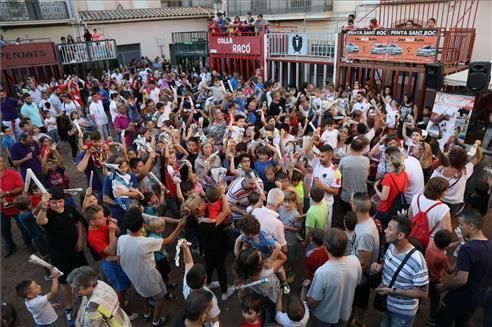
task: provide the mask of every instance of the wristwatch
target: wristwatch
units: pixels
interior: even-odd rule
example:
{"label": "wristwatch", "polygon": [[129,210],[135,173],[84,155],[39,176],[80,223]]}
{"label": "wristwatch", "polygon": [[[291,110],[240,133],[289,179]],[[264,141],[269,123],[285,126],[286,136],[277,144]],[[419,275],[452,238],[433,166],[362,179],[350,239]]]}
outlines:
{"label": "wristwatch", "polygon": [[395,294],[396,295],[397,288],[395,287],[393,287],[392,290],[392,294]]}

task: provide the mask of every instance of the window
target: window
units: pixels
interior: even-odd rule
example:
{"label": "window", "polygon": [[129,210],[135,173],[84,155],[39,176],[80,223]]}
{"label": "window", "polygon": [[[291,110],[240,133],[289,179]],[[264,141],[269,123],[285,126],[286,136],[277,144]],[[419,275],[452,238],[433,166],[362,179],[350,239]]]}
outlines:
{"label": "window", "polygon": [[164,8],[181,7],[183,7],[183,1],[179,0],[161,0],[161,7]]}

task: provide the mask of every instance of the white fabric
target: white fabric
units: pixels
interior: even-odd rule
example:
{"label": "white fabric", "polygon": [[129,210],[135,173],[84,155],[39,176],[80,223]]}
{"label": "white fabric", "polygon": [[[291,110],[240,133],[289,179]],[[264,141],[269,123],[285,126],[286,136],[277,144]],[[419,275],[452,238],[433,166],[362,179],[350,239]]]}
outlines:
{"label": "white fabric", "polygon": [[424,191],[425,185],[423,171],[419,161],[415,157],[409,156],[404,160],[405,170],[408,176],[408,185],[407,190],[404,195],[408,205],[410,203],[415,195]]}
{"label": "white fabric", "polygon": [[287,244],[285,237],[285,233],[283,224],[278,218],[278,213],[265,207],[260,207],[262,208],[257,208],[253,210],[252,214],[260,223],[260,229],[269,235],[270,235],[282,246]]}
{"label": "white fabric", "polygon": [[[469,69],[468,71],[468,69],[462,71],[448,75],[447,74],[444,78],[444,84],[448,86],[461,86],[465,87],[467,82]],[[492,91],[492,78],[489,82],[488,89]]]}
{"label": "white fabric", "polygon": [[117,106],[117,102],[113,100],[111,100],[109,107],[109,109],[111,117],[111,122],[114,123],[115,118],[118,114]]}
{"label": "white fabric", "polygon": [[53,324],[57,320],[58,316],[56,312],[51,304],[48,299],[46,294],[44,295],[40,295],[30,300],[25,299],[25,305],[32,315],[34,320],[36,324],[41,325],[46,325]]}
{"label": "white fabric", "polygon": [[305,313],[303,317],[300,321],[293,321],[288,317],[287,313],[283,312],[277,311],[276,316],[275,318],[277,323],[284,327],[306,327],[309,320],[310,315],[309,314],[309,309],[306,302],[303,302],[304,306]]}
{"label": "white fabric", "polygon": [[[430,232],[434,228],[436,229],[429,235],[432,240],[436,232],[443,229],[442,226],[434,227],[439,223],[440,223],[449,212],[449,207],[445,204],[441,202],[441,204],[437,205],[428,212],[427,213],[428,223]],[[423,212],[427,211],[431,206],[440,201],[437,201],[426,198],[424,194],[419,195],[415,195],[411,202],[411,206],[414,217],[419,213],[418,204],[420,204],[421,211]]]}
{"label": "white fabric", "polygon": [[47,131],[49,132],[53,130],[57,130],[56,118],[52,116],[53,117],[47,118],[44,121],[47,127]]}
{"label": "white fabric", "polygon": [[93,101],[90,105],[89,107],[90,115],[91,115],[95,117],[95,124],[99,126],[104,125],[108,123],[108,121],[103,105],[101,101],[98,101],[97,103]]}
{"label": "white fabric", "polygon": [[[210,318],[213,318],[218,317],[221,312],[217,302],[217,299],[215,295],[211,290],[204,286],[205,287],[201,288],[209,292],[213,295],[212,302],[212,307],[209,313]],[[186,281],[186,276],[188,272],[188,270],[186,270],[184,274],[183,281],[183,294],[185,301],[189,295],[192,291],[192,290],[189,286]]]}
{"label": "white fabric", "polygon": [[333,131],[327,130],[325,130],[322,135],[321,138],[325,144],[329,144],[334,150],[336,148],[338,141],[338,137],[339,131],[336,129],[331,130]]}
{"label": "white fabric", "polygon": [[126,234],[119,237],[117,244],[117,255],[120,256],[120,264],[123,270],[127,275],[133,285],[140,296],[146,298],[154,296],[162,292],[158,285],[162,282],[162,278],[159,272],[155,267],[155,263],[154,252],[162,250],[162,238],[154,238],[139,236],[137,237]]}
{"label": "white fabric", "polygon": [[149,89],[149,99],[153,100],[156,105],[159,101],[160,89],[156,87],[153,89]]}
{"label": "white fabric", "polygon": [[[61,107],[61,110],[68,116],[70,116],[72,112],[78,112],[78,105],[75,100],[74,102],[73,100],[68,104],[64,102]],[[102,107],[102,104],[101,105]]]}
{"label": "white fabric", "polygon": [[[318,178],[327,186],[333,188],[337,188],[341,187],[341,175],[339,171],[336,166],[332,164],[328,167],[324,167],[320,162],[318,158],[313,158],[315,159],[309,161],[309,165],[313,167],[313,186],[314,184],[314,179]],[[325,192],[324,197],[325,200],[331,209],[334,202],[334,198],[332,194]]]}
{"label": "white fabric", "polygon": [[[473,173],[474,167],[472,163],[468,162],[465,167],[463,171],[456,176],[448,177],[444,176],[440,170],[434,170],[434,171],[431,177],[442,177],[448,180],[450,186],[446,195],[442,199],[444,202],[452,204],[459,204],[464,202],[464,196],[466,185],[466,181],[470,178]],[[459,176],[461,178],[456,178]]]}

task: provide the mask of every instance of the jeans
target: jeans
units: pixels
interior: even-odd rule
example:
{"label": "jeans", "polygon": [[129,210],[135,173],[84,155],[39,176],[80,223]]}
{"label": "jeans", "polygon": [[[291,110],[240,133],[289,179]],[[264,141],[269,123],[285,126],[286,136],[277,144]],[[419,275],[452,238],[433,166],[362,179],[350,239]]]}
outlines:
{"label": "jeans", "polygon": [[43,258],[48,256],[48,245],[46,235],[42,228],[38,225],[34,216],[30,213],[28,214],[22,213],[18,216],[17,220],[29,235],[31,241],[39,252]]}
{"label": "jeans", "polygon": [[102,125],[97,125],[97,131],[100,133],[104,140],[105,140],[110,136],[109,125],[107,122],[106,124]]}
{"label": "jeans", "polygon": [[53,142],[57,142],[59,141],[58,137],[58,133],[57,129],[52,129],[54,130],[48,131],[48,135],[51,137],[52,141]]}
{"label": "jeans", "polygon": [[380,327],[412,327],[415,316],[407,316],[387,311],[383,315],[383,319],[380,324]]}
{"label": "jeans", "polygon": [[1,216],[1,233],[4,240],[6,250],[12,250],[15,246],[12,235],[11,226],[11,219],[15,219],[15,220],[20,231],[24,242],[27,245],[32,245],[31,240],[29,234],[18,220],[18,215],[6,215],[2,213]]}

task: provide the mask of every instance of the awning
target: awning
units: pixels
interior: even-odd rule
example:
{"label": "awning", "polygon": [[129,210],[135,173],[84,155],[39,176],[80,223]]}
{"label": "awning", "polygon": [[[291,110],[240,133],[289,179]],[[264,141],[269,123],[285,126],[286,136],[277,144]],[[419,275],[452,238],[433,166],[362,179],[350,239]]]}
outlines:
{"label": "awning", "polygon": [[[444,84],[447,86],[459,86],[466,87],[467,80],[468,76],[468,69],[462,71],[448,75],[447,74],[444,78]],[[487,89],[492,90],[492,78]]]}

